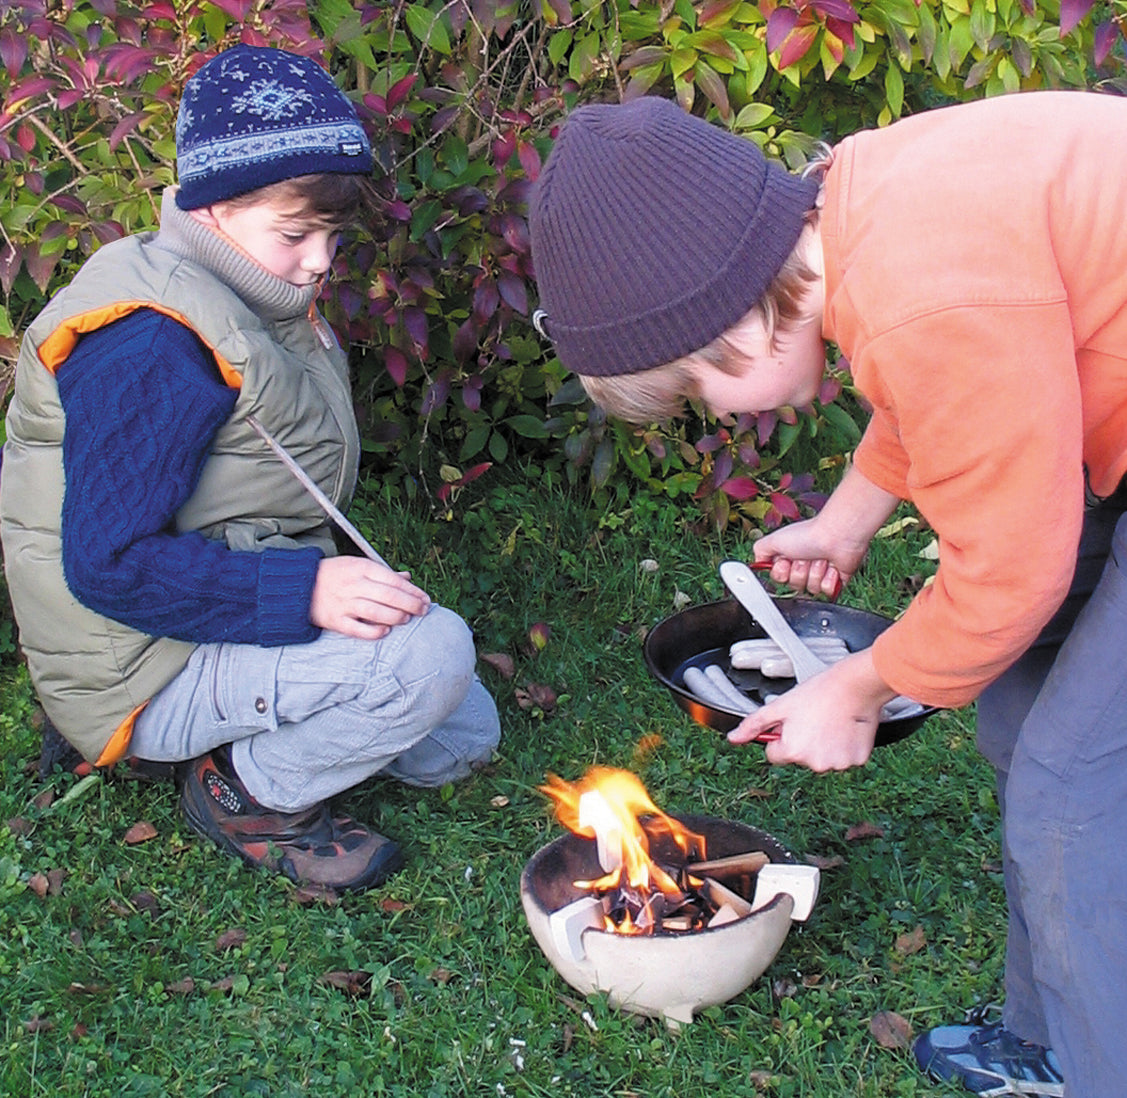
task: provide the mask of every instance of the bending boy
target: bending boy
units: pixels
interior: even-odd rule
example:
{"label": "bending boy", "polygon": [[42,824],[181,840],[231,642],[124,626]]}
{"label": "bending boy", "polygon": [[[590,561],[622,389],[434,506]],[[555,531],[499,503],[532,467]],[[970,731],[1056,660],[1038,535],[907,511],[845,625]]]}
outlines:
{"label": "bending boy", "polygon": [[164,194],[160,229],[102,247],[34,322],[24,341],[8,418],[0,507],[8,584],[34,686],[53,725],[91,762],[106,766],[125,756],[181,763],[182,806],[192,827],[231,853],[299,880],[336,889],[362,889],[383,881],[402,861],[397,844],[327,806],[331,797],[378,773],[421,785],[445,784],[489,758],[500,734],[495,705],[475,676],[473,639],[461,618],[437,606],[405,574],[360,557],[339,555],[320,507],[252,429],[252,416],[286,447],[334,504],[345,506],[355,486],[359,451],[346,356],[315,307],[342,228],[358,215],[370,187],[371,147],[350,103],[314,61],[277,49],[237,46],[210,60],[187,82],[177,121],[178,185]]}
{"label": "bending boy", "polygon": [[872,749],[880,706],[898,693],[947,708],[979,700],[979,747],[996,768],[1002,810],[1009,927],[1003,1024],[943,1027],[922,1036],[915,1049],[922,1066],[977,1091],[1060,1094],[1063,1073],[1070,1098],[1094,1098],[1121,1090],[1121,1019],[1127,1015],[1127,865],[1121,851],[1127,828],[1127,574],[1127,523],[1122,521],[1127,453],[1127,151],[1110,137],[1127,131],[1127,100],[1082,93],[1029,93],[932,111],[840,142],[817,177],[798,178],[765,161],[756,146],[658,100],[581,108],[565,124],[535,192],[530,226],[545,328],[565,364],[608,411],[639,422],[668,417],[694,398],[719,415],[810,402],[822,377],[825,339],[838,344],[874,413],[851,467],[819,516],[764,536],[753,549],[778,581],[825,594],[859,567],[870,540],[900,500],[912,500],[938,533],[941,563],[935,580],[876,642],[745,719],[729,738],[740,744],[771,725],[782,731],[766,757],[822,770],[863,764]]}

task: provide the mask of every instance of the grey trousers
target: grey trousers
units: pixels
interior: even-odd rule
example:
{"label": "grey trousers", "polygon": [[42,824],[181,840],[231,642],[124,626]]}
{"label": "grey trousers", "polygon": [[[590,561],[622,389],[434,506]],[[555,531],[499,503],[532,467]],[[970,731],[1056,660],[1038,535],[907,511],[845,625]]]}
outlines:
{"label": "grey trousers", "polygon": [[419,786],[436,786],[465,776],[473,766],[489,760],[501,734],[495,703],[474,673],[475,653],[470,630],[458,615],[434,605],[427,614],[395,628],[382,640],[369,642],[326,631],[311,644],[267,648],[235,644],[203,644],[196,649],[183,671],[152,699],[137,719],[130,750],[138,757],[157,761],[180,761],[197,757],[229,742],[235,770],[255,800],[276,811],[293,812],[309,807],[380,773]]}
{"label": "grey trousers", "polygon": [[1028,653],[981,696],[978,706],[979,749],[995,767],[1003,822],[1003,860],[1009,920],[1006,954],[1004,1024],[1019,1037],[1053,1048],[1062,1064],[1068,1098],[1105,1098],[1125,1091],[1122,1062],[1127,1011],[1127,520],[1122,499],[1115,499],[1086,515],[1077,569],[1068,599]]}

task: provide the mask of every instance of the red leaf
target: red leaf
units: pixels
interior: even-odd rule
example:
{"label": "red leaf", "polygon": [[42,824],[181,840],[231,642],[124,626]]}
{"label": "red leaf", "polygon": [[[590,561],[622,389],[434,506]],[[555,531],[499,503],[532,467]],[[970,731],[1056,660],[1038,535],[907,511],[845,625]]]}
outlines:
{"label": "red leaf", "polygon": [[488,469],[492,467],[493,462],[482,462],[470,468],[462,477],[458,483],[465,485],[474,481],[484,474]]}
{"label": "red leaf", "polygon": [[385,367],[398,388],[402,388],[406,379],[408,364],[407,357],[398,349],[390,346],[385,348],[384,359]]}
{"label": "red leaf", "polygon": [[798,18],[798,13],[795,9],[787,7],[778,7],[770,15],[767,20],[766,41],[768,52],[773,52],[781,46],[797,22]]}
{"label": "red leaf", "polygon": [[47,77],[32,77],[13,86],[5,102],[6,109],[11,111],[26,100],[32,99],[56,88],[58,81]]}
{"label": "red leaf", "polygon": [[500,302],[500,297],[497,285],[492,279],[486,279],[475,289],[473,297],[473,313],[478,322],[483,322],[491,318],[496,311]]}
{"label": "red leaf", "polygon": [[528,315],[528,303],[526,286],[524,280],[518,276],[510,273],[505,272],[499,275],[497,282],[497,287],[502,301],[511,308],[522,315]]}
{"label": "red leaf", "polygon": [[144,112],[136,112],[121,120],[112,131],[109,138],[109,145],[111,150],[116,150],[123,139],[137,127],[140,121],[144,116]]}
{"label": "red leaf", "polygon": [[846,23],[856,23],[860,21],[859,15],[849,0],[811,0],[811,7],[828,17],[832,17]]}
{"label": "red leaf", "polygon": [[723,482],[719,487],[731,498],[737,500],[746,500],[752,498],[758,494],[758,486],[750,477],[734,477]]}
{"label": "red leaf", "polygon": [[10,28],[5,28],[0,34],[0,59],[11,78],[16,79],[27,57],[28,45],[26,36],[18,34]]}
{"label": "red leaf", "polygon": [[1095,34],[1093,59],[1096,66],[1102,65],[1108,56],[1121,32],[1118,24],[1111,20],[1100,25]]}
{"label": "red leaf", "polygon": [[521,140],[517,145],[517,156],[525,175],[530,181],[534,181],[538,178],[541,166],[541,162],[539,154],[531,142]]}
{"label": "red leaf", "polygon": [[426,315],[423,309],[415,307],[411,307],[404,310],[403,315],[404,326],[408,334],[418,348],[425,350],[428,344],[429,330]]}
{"label": "red leaf", "polygon": [[797,62],[807,53],[816,39],[818,32],[818,28],[815,24],[797,28],[789,35],[780,52],[778,64],[780,71]]}
{"label": "red leaf", "polygon": [[1063,37],[1072,31],[1088,13],[1094,5],[1094,0],[1061,0],[1060,11],[1060,36]]}
{"label": "red leaf", "polygon": [[404,100],[417,79],[418,73],[412,73],[396,82],[388,91],[386,99],[387,110],[392,110]]}

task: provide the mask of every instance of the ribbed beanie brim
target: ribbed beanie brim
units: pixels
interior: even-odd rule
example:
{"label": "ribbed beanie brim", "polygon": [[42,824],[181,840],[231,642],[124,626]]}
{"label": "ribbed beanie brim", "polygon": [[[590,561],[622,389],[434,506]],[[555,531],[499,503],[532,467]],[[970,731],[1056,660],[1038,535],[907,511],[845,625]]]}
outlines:
{"label": "ribbed beanie brim", "polygon": [[794,248],[818,193],[818,181],[795,176],[765,157],[754,143],[687,113],[673,102],[651,97],[620,105],[592,105],[575,109],[563,126],[531,198],[530,223],[532,255],[545,329],[565,367],[581,375],[605,376],[638,372],[664,364],[699,349],[738,322],[762,296]]}

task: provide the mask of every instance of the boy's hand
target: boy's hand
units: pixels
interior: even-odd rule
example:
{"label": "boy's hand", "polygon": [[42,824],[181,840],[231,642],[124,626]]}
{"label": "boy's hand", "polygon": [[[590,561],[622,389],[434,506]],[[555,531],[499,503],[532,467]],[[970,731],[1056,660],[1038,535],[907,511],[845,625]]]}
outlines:
{"label": "boy's hand", "polygon": [[859,566],[867,549],[867,543],[839,539],[821,518],[821,515],[809,520],[793,523],[759,539],[755,545],[756,561],[768,561],[772,563],[770,575],[774,581],[811,594],[833,597],[848,581]]}
{"label": "boy's hand", "polygon": [[393,627],[425,613],[430,607],[430,597],[411,582],[407,572],[398,572],[362,557],[339,556],[322,559],[318,568],[310,605],[310,622],[319,627],[362,639],[377,640],[387,635]]}
{"label": "boy's hand", "polygon": [[897,694],[877,674],[872,663],[871,650],[864,650],[830,666],[827,670],[798,685],[744,719],[727,737],[731,743],[751,742],[761,733],[772,728],[780,733],[780,738],[766,745],[766,758],[771,764],[797,763],[815,771],[840,770],[864,764],[873,750],[881,706]]}

